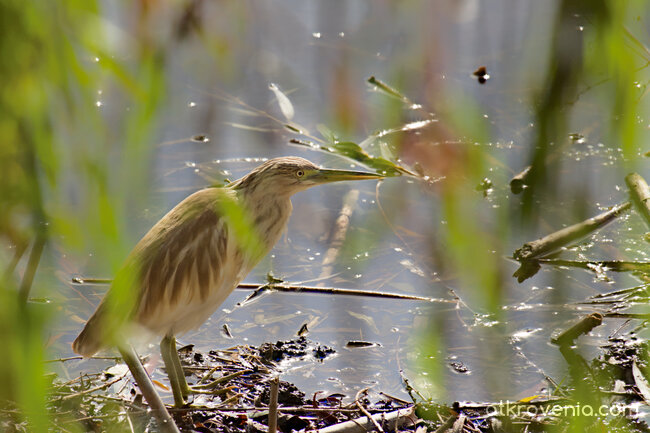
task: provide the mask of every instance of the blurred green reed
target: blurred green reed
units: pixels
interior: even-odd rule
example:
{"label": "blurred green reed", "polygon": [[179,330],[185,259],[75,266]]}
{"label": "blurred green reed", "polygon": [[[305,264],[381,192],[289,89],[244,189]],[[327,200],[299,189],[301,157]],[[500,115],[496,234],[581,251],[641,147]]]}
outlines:
{"label": "blurred green reed", "polygon": [[[135,4],[133,29],[121,30],[104,20],[99,2],[74,0],[62,2],[2,0],[0,4],[0,205],[0,241],[5,247],[0,254],[3,275],[0,290],[0,341],[7,356],[0,356],[0,421],[27,422],[33,432],[50,429],[44,338],[53,313],[41,304],[26,302],[31,287],[30,276],[47,257],[50,238],[76,249],[92,244],[96,259],[118,269],[131,244],[125,224],[127,212],[149,188],[151,153],[167,90],[164,67],[166,52],[149,33],[146,2]],[[548,68],[531,84],[530,107],[535,113],[534,138],[527,145],[533,175],[520,203],[501,203],[490,222],[478,217],[485,206],[477,198],[476,189],[486,177],[505,184],[507,178],[493,179],[487,162],[494,158],[491,147],[470,144],[491,142],[491,133],[480,120],[478,103],[457,88],[442,89],[454,102],[439,108],[438,120],[449,129],[430,133],[430,139],[462,138],[463,144],[447,150],[449,158],[445,170],[446,182],[438,184],[441,200],[440,218],[447,222],[439,238],[430,238],[434,268],[446,270],[480,293],[478,308],[499,319],[509,276],[503,260],[512,235],[522,224],[534,226],[543,207],[557,200],[557,171],[563,157],[554,157],[568,135],[573,104],[585,87],[602,102],[602,119],[612,119],[603,139],[620,145],[626,158],[620,176],[648,161],[638,158],[637,148],[647,148],[649,103],[645,92],[650,56],[648,34],[629,29],[649,11],[645,1],[596,0],[559,1],[548,56]],[[412,146],[399,134],[390,134],[383,149],[370,151],[363,141],[353,142],[368,125],[359,125],[361,115],[349,106],[359,103],[349,95],[350,87],[362,89],[365,83],[348,83],[335,89],[333,117],[318,129],[323,137],[318,144],[325,150],[393,175],[405,174],[396,158]],[[368,111],[387,129],[408,123],[414,109],[403,69],[396,63],[394,74],[382,82],[373,77],[369,84],[390,97]],[[421,339],[427,355],[421,367],[428,370],[438,398],[444,398],[444,323],[435,320]],[[109,120],[102,114],[100,88],[132,108]],[[236,47],[200,34],[212,54],[229,59]],[[218,63],[219,73],[235,75],[234,60]],[[593,401],[588,389],[577,388],[575,398],[580,401]],[[588,23],[589,32],[575,32],[576,15]],[[419,163],[425,171],[435,172],[435,162],[424,157]],[[577,418],[571,422],[571,431],[582,431],[586,420]],[[435,107],[434,96],[424,94],[418,103]],[[485,380],[501,387],[509,378],[492,377]],[[395,206],[387,211],[390,221],[404,211]],[[15,270],[19,261],[27,269],[22,279]],[[363,244],[353,234],[347,245]],[[381,187],[394,194],[390,179]],[[54,276],[40,275],[42,282],[54,281]],[[115,45],[116,37],[130,42]],[[237,17],[245,23],[246,16],[239,12]],[[500,347],[484,347],[488,351],[498,351]],[[181,40],[187,29],[177,35]]]}
{"label": "blurred green reed", "polygon": [[[500,319],[510,276],[503,257],[513,253],[507,249],[513,235],[526,227],[533,232],[538,228],[539,216],[568,194],[558,189],[560,166],[573,164],[561,153],[569,134],[576,101],[587,92],[601,103],[598,117],[604,125],[603,142],[614,148],[620,147],[624,156],[618,166],[621,182],[628,171],[641,170],[648,175],[648,160],[641,155],[650,142],[648,123],[650,116],[650,101],[647,91],[650,57],[648,33],[637,24],[647,18],[648,6],[646,2],[588,1],[566,1],[559,2],[548,54],[548,65],[541,78],[531,83],[530,105],[535,114],[532,142],[524,143],[529,153],[528,162],[532,167],[532,176],[520,202],[514,195],[506,202],[496,202],[499,206],[494,212],[496,218],[484,219],[485,211],[473,190],[487,177],[496,184],[503,184],[508,179],[498,179],[489,171],[491,148],[486,146],[466,146],[457,165],[448,172],[447,181],[441,183],[443,206],[442,215],[446,222],[443,239],[432,240],[432,245],[445,245],[443,264],[468,287],[475,287],[479,294],[480,311],[488,311],[493,319]],[[453,87],[456,103],[449,106],[443,116],[448,124],[454,125],[453,135],[469,143],[485,143],[494,141],[478,113],[478,104],[469,98],[457,96],[463,92]],[[421,361],[422,368],[440,371],[445,359],[445,346],[430,347],[439,341],[440,326],[434,323],[429,332],[421,336],[421,345],[428,352],[437,354]],[[600,403],[592,388],[576,380],[572,397],[576,401],[597,407]],[[564,420],[556,429],[564,432],[568,422],[569,431],[580,432],[593,422],[593,418],[576,417]],[[494,376],[480,379],[496,389],[508,389],[509,377]],[[502,348],[489,344],[475,349],[484,350],[487,358]],[[582,196],[576,205],[594,209],[587,196]],[[430,378],[436,389],[444,389],[440,375]],[[576,30],[582,22],[587,28],[584,32]],[[436,401],[444,396],[444,392],[433,396]],[[598,185],[614,190],[616,185]],[[430,366],[435,360],[440,365],[436,368]],[[556,427],[549,426],[549,431],[555,431]]]}
{"label": "blurred green reed", "polygon": [[[48,431],[51,420],[46,407],[49,386],[44,361],[48,325],[55,318],[44,303],[27,302],[32,286],[31,276],[39,266],[47,268],[35,279],[42,285],[56,281],[48,261],[49,239],[76,249],[92,244],[97,258],[117,268],[126,254],[124,211],[148,185],[149,153],[155,138],[151,136],[164,96],[163,51],[143,38],[136,39],[129,52],[116,53],[107,40],[96,36],[119,32],[102,19],[99,3],[93,1],[29,2],[7,0],[0,2],[0,165],[0,242],[4,245],[0,257],[2,277],[0,287],[0,337],[5,355],[0,358],[0,422],[9,421],[8,425],[26,423],[28,431]],[[102,113],[100,88],[126,100],[132,108],[110,124]],[[114,176],[112,167],[121,166],[121,176]],[[26,270],[19,276],[20,262]],[[75,430],[74,424],[66,428]]]}

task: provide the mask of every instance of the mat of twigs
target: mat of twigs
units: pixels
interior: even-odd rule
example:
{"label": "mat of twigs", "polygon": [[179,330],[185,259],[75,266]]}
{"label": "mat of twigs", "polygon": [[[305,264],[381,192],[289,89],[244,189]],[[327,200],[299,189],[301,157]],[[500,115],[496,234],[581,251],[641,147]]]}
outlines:
{"label": "mat of twigs", "polygon": [[[286,432],[330,428],[332,432],[366,431],[364,420],[375,429],[380,428],[385,431],[414,430],[413,404],[376,391],[362,390],[355,395],[317,393],[307,396],[294,385],[281,379],[282,369],[293,363],[322,361],[334,353],[333,349],[316,343],[303,336],[291,340],[264,344],[259,347],[241,346],[204,353],[197,351],[190,345],[179,349],[189,385],[202,387],[202,393],[192,396],[187,407],[169,409],[181,431],[212,432],[268,432],[270,416],[277,420],[277,431]],[[68,382],[54,377],[52,384],[53,396],[50,404],[55,421],[65,432],[66,426],[81,423],[86,431],[156,431],[156,426],[136,385],[125,366],[118,362],[113,366],[97,374],[80,376]],[[269,411],[272,383],[276,377],[280,377],[277,394],[277,412]],[[154,380],[162,396],[170,396],[169,390],[164,382]]]}
{"label": "mat of twigs", "polygon": [[[323,433],[390,432],[514,432],[571,430],[576,415],[572,412],[577,407],[585,407],[584,392],[590,394],[590,404],[608,409],[604,414],[578,414],[584,425],[596,431],[650,431],[645,423],[643,407],[650,401],[650,388],[645,360],[649,349],[647,341],[630,332],[611,338],[601,349],[601,354],[591,362],[581,359],[573,341],[560,349],[568,364],[568,377],[551,385],[547,391],[519,401],[482,402],[456,402],[450,405],[432,403],[420,395],[404,376],[404,386],[413,401],[402,400],[373,389],[361,389],[354,395],[330,394],[321,391],[307,396],[293,384],[282,380],[282,370],[308,362],[326,362],[335,350],[312,341],[305,336],[256,347],[244,345],[205,353],[197,351],[190,345],[179,349],[189,384],[202,388],[202,393],[192,396],[187,407],[169,409],[181,431],[245,433],[306,432],[318,430]],[[118,432],[156,432],[157,426],[127,368],[115,357],[116,364],[101,372],[82,375],[67,381],[51,374],[50,414],[56,431]],[[8,432],[34,431],[20,419],[20,412],[9,405],[0,405],[0,430]],[[154,382],[167,400],[172,401],[163,374],[154,375]],[[55,360],[64,363],[75,358]]]}

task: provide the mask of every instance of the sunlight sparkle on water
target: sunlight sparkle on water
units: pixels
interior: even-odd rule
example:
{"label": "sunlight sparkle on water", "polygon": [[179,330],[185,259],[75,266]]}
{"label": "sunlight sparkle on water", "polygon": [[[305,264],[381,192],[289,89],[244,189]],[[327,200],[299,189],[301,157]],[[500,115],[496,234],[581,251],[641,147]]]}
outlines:
{"label": "sunlight sparkle on water", "polygon": [[526,329],[519,331],[515,332],[512,336],[513,340],[517,341],[521,341],[523,339],[528,338],[534,334],[542,330],[542,328],[535,328],[533,329]]}
{"label": "sunlight sparkle on water", "polygon": [[482,314],[476,313],[474,316],[474,321],[473,326],[491,327],[499,324],[500,322],[497,320],[492,319],[492,316],[488,314]]}
{"label": "sunlight sparkle on water", "polygon": [[415,121],[407,124],[402,127],[402,130],[405,131],[422,128],[429,124],[433,122],[434,121],[430,119],[426,119],[426,120]]}
{"label": "sunlight sparkle on water", "polygon": [[409,271],[419,276],[424,277],[425,275],[423,271],[418,267],[410,260],[406,259],[403,260],[399,262],[402,266],[406,267]]}

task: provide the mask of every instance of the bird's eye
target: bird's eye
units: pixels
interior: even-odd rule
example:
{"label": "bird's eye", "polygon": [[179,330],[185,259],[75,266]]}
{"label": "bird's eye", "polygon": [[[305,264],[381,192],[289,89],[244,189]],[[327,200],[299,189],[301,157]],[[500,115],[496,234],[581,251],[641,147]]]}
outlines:
{"label": "bird's eye", "polygon": [[296,172],[296,176],[299,178],[303,177],[304,176],[304,172],[303,170],[299,170]]}

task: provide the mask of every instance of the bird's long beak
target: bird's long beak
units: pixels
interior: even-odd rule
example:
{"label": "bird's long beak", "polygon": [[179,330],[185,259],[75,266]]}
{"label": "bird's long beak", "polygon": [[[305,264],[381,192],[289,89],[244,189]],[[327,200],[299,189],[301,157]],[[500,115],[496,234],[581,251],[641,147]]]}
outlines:
{"label": "bird's long beak", "polygon": [[384,177],[380,174],[365,172],[342,170],[324,169],[320,169],[314,172],[308,177],[313,181],[317,183],[324,183],[340,181],[357,180],[380,179]]}

